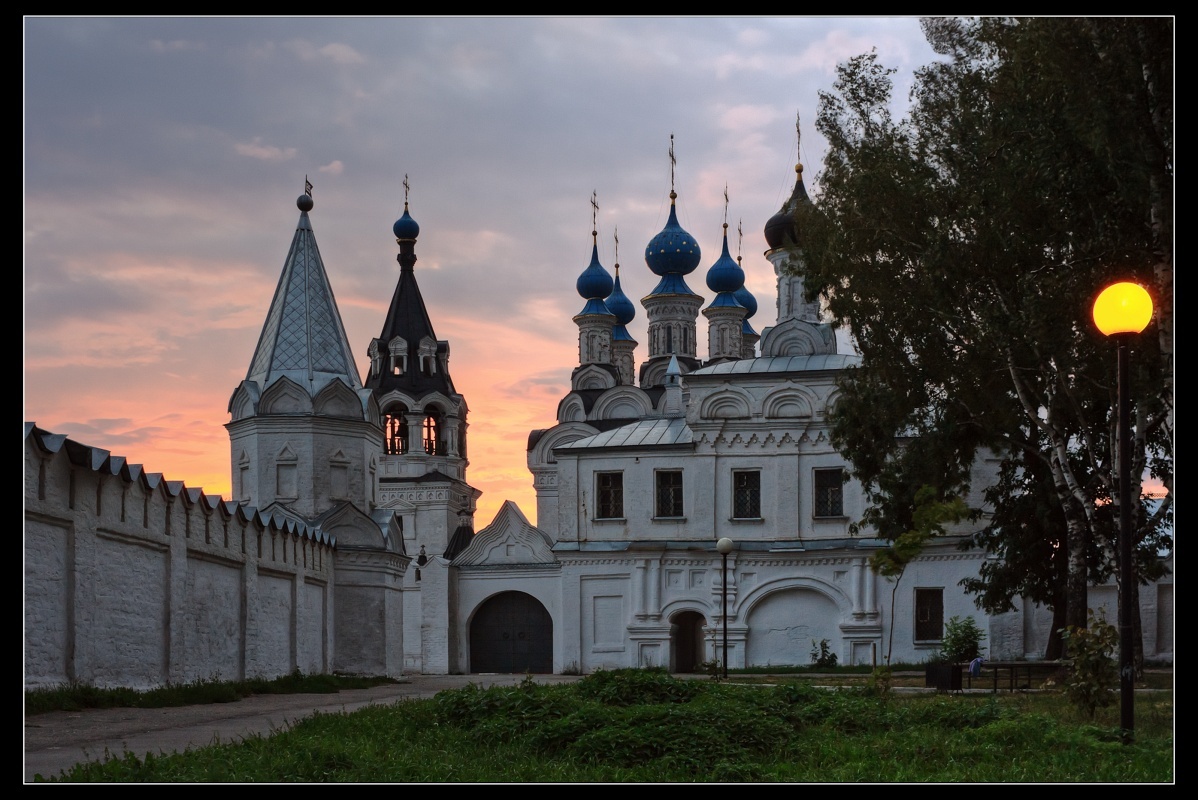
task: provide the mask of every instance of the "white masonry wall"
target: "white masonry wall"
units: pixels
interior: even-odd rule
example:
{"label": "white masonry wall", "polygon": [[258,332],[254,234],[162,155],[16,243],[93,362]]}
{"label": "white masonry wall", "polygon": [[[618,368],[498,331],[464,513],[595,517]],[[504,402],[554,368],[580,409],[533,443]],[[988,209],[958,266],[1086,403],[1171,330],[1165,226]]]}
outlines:
{"label": "white masonry wall", "polygon": [[308,530],[261,517],[256,512],[145,473],[106,452],[38,432],[26,436],[25,463],[24,687],[50,687],[73,682],[140,689],[212,678],[277,677],[298,669],[308,674],[331,671],[333,550],[328,542],[317,542]]}

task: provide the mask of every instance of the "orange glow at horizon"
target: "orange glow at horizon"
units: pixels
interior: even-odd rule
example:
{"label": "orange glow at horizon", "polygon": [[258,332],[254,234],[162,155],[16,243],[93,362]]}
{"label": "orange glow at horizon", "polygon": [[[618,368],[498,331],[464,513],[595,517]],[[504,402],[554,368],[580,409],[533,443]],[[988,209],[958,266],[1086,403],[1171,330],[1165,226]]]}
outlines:
{"label": "orange glow at horizon", "polygon": [[[70,413],[67,407],[49,408],[27,420],[45,430],[68,436],[81,444],[101,448],[167,480],[181,480],[189,488],[201,488],[206,495],[232,498],[230,447],[224,424],[230,420],[224,408],[234,383],[227,393],[213,389],[211,411],[182,413],[162,413],[177,397],[168,388],[111,401],[120,411],[121,417],[82,423],[61,415]],[[475,409],[470,417],[467,482],[484,492],[478,501],[475,519],[476,532],[490,523],[506,499],[515,502],[532,524],[536,524],[536,502],[531,473],[527,470],[524,448],[530,428],[527,423],[538,408],[544,409],[545,403],[517,408],[487,402],[492,394],[485,387],[470,391],[475,382],[454,377],[459,389]],[[557,399],[553,399],[537,427],[552,427]],[[481,419],[491,407],[494,412]],[[101,431],[97,422],[105,424]]]}
{"label": "orange glow at horizon", "polygon": [[[104,449],[168,480],[178,480],[211,496],[232,497],[230,444],[224,427],[230,420],[227,408],[230,395],[246,374],[268,301],[255,311],[246,311],[244,294],[236,310],[239,325],[205,331],[201,351],[165,358],[157,350],[144,365],[130,355],[142,342],[157,339],[160,351],[172,347],[170,335],[159,329],[171,325],[148,316],[136,321],[142,329],[127,336],[113,326],[109,342],[138,342],[126,351],[107,346],[97,348],[95,362],[86,367],[93,379],[71,385],[71,369],[56,356],[42,358],[31,345],[24,366],[38,391],[27,393],[24,419],[51,433],[63,434],[82,444]],[[561,330],[521,336],[495,323],[455,315],[429,304],[439,337],[451,341],[450,372],[469,409],[467,482],[481,491],[474,520],[476,532],[490,523],[504,502],[510,499],[536,525],[536,498],[526,460],[526,443],[530,431],[555,425],[557,404],[569,389],[569,371],[577,363],[576,341],[566,340]],[[361,304],[351,301],[341,304],[347,328],[373,329],[386,314],[382,303]],[[360,344],[364,337],[348,334],[351,345]],[[50,392],[44,388],[55,383],[68,389]],[[165,372],[163,362],[175,368]],[[256,293],[270,296],[259,286]]]}

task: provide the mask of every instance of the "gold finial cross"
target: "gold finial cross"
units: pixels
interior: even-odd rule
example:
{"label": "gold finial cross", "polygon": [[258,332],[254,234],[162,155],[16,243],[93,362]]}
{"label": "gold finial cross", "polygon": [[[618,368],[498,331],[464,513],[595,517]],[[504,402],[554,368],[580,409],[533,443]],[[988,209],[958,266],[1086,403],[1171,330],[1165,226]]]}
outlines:
{"label": "gold finial cross", "polygon": [[404,193],[404,201],[406,206],[408,202],[409,196],[410,187],[408,174],[406,173],[403,181]]}

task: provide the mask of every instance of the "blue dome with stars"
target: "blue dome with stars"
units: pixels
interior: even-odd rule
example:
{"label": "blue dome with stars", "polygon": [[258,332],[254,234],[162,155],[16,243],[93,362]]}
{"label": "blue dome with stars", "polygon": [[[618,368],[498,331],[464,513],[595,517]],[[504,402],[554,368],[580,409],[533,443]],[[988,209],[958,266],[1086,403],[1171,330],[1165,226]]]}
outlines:
{"label": "blue dome with stars", "polygon": [[675,205],[676,193],[671,191],[671,205],[667,224],[647,245],[645,255],[646,262],[653,273],[660,276],[669,274],[684,275],[691,273],[698,267],[701,257],[701,251],[693,236],[683,229],[678,222]]}

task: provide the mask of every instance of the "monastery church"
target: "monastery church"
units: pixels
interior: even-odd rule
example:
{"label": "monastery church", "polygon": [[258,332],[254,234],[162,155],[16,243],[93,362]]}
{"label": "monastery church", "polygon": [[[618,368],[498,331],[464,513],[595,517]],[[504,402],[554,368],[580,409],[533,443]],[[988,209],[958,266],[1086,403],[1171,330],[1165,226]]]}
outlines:
{"label": "monastery church", "polygon": [[[417,282],[418,225],[407,207],[394,225],[399,273],[387,315],[367,347],[369,373],[360,377],[313,231],[311,194],[298,197],[299,221],[247,375],[228,400],[233,499],[212,498],[114,455],[25,423],[25,687],[75,682],[142,687],[209,678],[275,677],[292,671],[366,673],[582,672],[643,665],[690,673],[727,656],[728,666],[808,664],[821,642],[846,663],[921,662],[939,650],[947,619],[972,616],[983,626],[989,658],[1041,658],[1052,613],[1026,602],[1010,613],[988,617],[959,586],[960,579],[977,575],[986,554],[957,547],[983,522],[965,524],[927,546],[896,586],[870,571],[869,558],[885,542],[850,532],[866,501],[828,437],[838,378],[860,359],[839,349],[833,329],[794,273],[802,245],[792,212],[808,199],[799,165],[793,193],[763,229],[777,279],[776,322],[758,333],[752,325],[759,309],[724,233],[722,250],[702,274],[709,296],[690,288],[704,260],[695,239],[678,224],[673,187],[668,223],[646,246],[644,261],[658,283],[639,303],[649,322],[643,361],[627,328],[638,310],[600,260],[594,231],[590,262],[577,278],[579,359],[553,421],[528,435],[527,462],[536,493],[537,527],[510,501],[476,534],[476,490],[468,483],[468,410],[450,375],[450,341],[438,338]],[[1172,571],[1140,594],[1145,657],[1172,660]],[[1090,589],[1090,605],[1117,616],[1114,586]],[[979,462],[971,505],[980,507],[990,464]],[[707,343],[697,341],[698,314],[707,318]]]}

